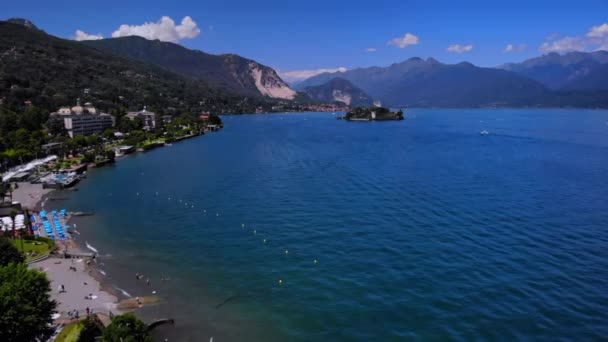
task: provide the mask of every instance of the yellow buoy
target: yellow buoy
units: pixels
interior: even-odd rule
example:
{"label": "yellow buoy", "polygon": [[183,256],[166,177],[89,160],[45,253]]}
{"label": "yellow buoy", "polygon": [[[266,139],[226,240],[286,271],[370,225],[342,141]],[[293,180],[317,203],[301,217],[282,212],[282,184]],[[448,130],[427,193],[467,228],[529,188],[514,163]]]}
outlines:
{"label": "yellow buoy", "polygon": [[288,254],[288,250],[285,250],[285,254]]}
{"label": "yellow buoy", "polygon": [[317,260],[315,258],[314,263],[315,264],[317,264]]}
{"label": "yellow buoy", "polygon": [[266,243],[266,239],[263,239],[263,242]]}
{"label": "yellow buoy", "polygon": [[283,282],[280,278],[279,280],[279,284],[282,284]]}

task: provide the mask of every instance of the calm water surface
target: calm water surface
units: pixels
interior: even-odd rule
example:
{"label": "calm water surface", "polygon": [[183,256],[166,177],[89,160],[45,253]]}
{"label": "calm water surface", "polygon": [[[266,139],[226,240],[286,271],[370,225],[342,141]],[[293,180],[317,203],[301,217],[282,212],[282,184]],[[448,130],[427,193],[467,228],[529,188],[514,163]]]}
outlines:
{"label": "calm water surface", "polygon": [[[98,248],[108,281],[134,296],[158,291],[162,303],[142,312],[145,318],[174,317],[177,326],[159,331],[160,337],[175,341],[243,341],[390,341],[433,339],[565,339],[588,340],[608,338],[608,111],[574,110],[410,110],[401,122],[353,123],[339,121],[329,113],[226,116],[223,131],[124,159],[118,165],[93,171],[66,202],[50,202],[74,210],[95,210],[96,216],[76,220],[83,240]],[[151,276],[151,287],[135,280],[135,271]],[[172,279],[161,283],[161,275]]]}

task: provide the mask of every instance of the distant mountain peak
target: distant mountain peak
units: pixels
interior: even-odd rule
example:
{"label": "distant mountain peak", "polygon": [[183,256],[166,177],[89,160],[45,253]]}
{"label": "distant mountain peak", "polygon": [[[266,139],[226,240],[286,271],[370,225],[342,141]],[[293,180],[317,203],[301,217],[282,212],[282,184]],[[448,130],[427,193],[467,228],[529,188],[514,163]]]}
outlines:
{"label": "distant mountain peak", "polygon": [[526,77],[533,79],[553,89],[584,89],[588,90],[593,89],[606,89],[608,86],[608,77],[606,71],[608,64],[608,52],[599,50],[600,51],[586,52],[575,51],[562,54],[553,52],[537,57],[528,59],[520,63],[511,63],[499,66],[499,68],[514,72]]}
{"label": "distant mountain peak", "polygon": [[458,66],[467,67],[476,67],[471,63],[466,61],[462,61],[457,64]]}
{"label": "distant mountain peak", "polygon": [[27,19],[21,18],[11,18],[5,21],[7,22],[23,26],[29,29],[39,30],[33,23],[33,22]]}

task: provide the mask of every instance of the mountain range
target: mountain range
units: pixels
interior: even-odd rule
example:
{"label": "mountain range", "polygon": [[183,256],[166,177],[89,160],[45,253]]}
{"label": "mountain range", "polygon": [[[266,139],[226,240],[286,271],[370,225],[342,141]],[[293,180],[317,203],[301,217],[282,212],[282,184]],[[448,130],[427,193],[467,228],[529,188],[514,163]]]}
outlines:
{"label": "mountain range", "polygon": [[[113,38],[95,44],[64,39],[47,34],[26,19],[12,19],[7,21],[0,21],[0,104],[4,104],[17,111],[22,110],[28,101],[41,108],[52,111],[61,106],[74,104],[78,97],[108,111],[140,109],[144,105],[157,111],[172,113],[210,111],[221,113],[233,113],[254,112],[261,107],[267,110],[285,99],[294,98],[298,95],[284,83],[273,69],[237,55],[211,55],[187,49],[175,44],[152,41],[137,37]],[[145,51],[147,58],[136,53]],[[184,61],[181,67],[176,64],[180,60]]]}
{"label": "mountain range", "polygon": [[149,63],[159,66],[186,76],[208,81],[221,85],[240,93],[250,95],[262,95],[276,98],[292,100],[297,95],[277,74],[275,70],[252,60],[233,54],[212,55],[198,50],[191,50],[175,43],[150,40],[137,36],[124,37],[85,41],[81,43],[103,51]]}
{"label": "mountain range", "polygon": [[608,107],[608,51],[560,53],[552,53],[518,63],[511,63],[492,68],[479,67],[467,62],[444,64],[432,58],[424,59],[416,57],[384,67],[371,67],[316,75],[294,86],[297,92],[281,79],[275,70],[253,60],[233,54],[214,55],[186,48],[177,44],[133,36],[80,42],[54,37],[37,28],[32,22],[24,19],[12,19],[0,23],[0,101],[15,111],[22,109],[29,100],[35,105],[50,111],[60,106],[72,104],[78,97],[108,111],[137,109],[145,105],[158,111],[179,112],[196,112],[205,111],[242,113],[254,112],[260,108],[267,110],[279,104],[284,108],[298,108],[298,104],[306,102],[340,102],[353,106],[367,106],[377,99],[387,106],[434,107]]}
{"label": "mountain range", "polygon": [[575,52],[562,55],[553,53],[519,63],[508,64],[495,68],[481,68],[467,62],[455,64],[443,64],[430,57],[425,60],[416,57],[385,67],[368,67],[333,73],[323,73],[312,77],[294,86],[298,91],[313,86],[320,86],[338,77],[349,81],[371,96],[390,106],[443,107],[516,106],[545,106],[608,107],[608,53],[604,51],[589,52]]}
{"label": "mountain range", "polygon": [[608,90],[608,51],[596,51],[588,53],[582,52],[571,52],[561,55],[556,52],[527,60],[521,63],[508,63],[498,67],[505,70],[511,71],[535,80],[554,90],[560,89],[569,90]]}

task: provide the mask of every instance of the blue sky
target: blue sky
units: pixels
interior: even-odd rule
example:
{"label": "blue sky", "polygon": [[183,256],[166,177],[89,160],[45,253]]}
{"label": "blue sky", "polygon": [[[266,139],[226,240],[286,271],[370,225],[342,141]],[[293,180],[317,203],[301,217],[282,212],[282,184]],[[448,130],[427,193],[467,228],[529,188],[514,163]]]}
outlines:
{"label": "blue sky", "polygon": [[[2,17],[26,17],[48,33],[66,38],[74,38],[77,29],[92,35],[100,34],[108,38],[122,25],[127,25],[122,34],[137,32],[162,35],[163,39],[176,41],[185,46],[211,53],[236,53],[273,67],[283,73],[290,71],[310,71],[319,69],[352,68],[376,65],[383,66],[413,57],[433,57],[443,62],[454,63],[465,60],[481,66],[493,66],[507,62],[520,61],[548,51],[593,50],[608,42],[608,22],[608,0],[562,1],[520,0],[500,1],[369,1],[365,0],[337,1],[326,0],[290,1],[257,1],[235,0],[213,1],[165,1],[161,3],[146,1],[54,1],[12,1],[2,5]],[[147,22],[158,23],[164,15],[175,21],[175,27],[163,26],[136,27]],[[594,26],[601,36],[589,38],[590,31]],[[183,26],[179,26],[185,16],[192,18]],[[512,45],[511,52],[504,52],[508,44]],[[302,74],[290,73],[295,77]],[[172,32],[158,32],[166,29]]]}

